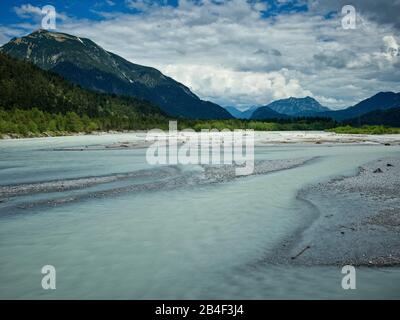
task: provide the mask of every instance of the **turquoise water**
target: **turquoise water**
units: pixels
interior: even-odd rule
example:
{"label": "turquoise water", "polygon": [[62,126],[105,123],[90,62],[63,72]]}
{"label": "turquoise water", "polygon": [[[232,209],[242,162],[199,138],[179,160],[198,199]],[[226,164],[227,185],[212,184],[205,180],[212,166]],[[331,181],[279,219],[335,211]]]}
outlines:
{"label": "turquoise water", "polygon": [[[339,267],[304,267],[268,264],[264,261],[277,245],[316,215],[307,205],[296,198],[297,191],[308,184],[326,180],[334,176],[355,174],[357,166],[369,161],[399,153],[399,147],[369,146],[281,146],[256,148],[256,159],[283,159],[305,157],[319,157],[303,166],[268,174],[241,178],[223,183],[199,185],[186,178],[172,186],[158,182],[194,174],[201,169],[195,166],[175,168],[162,177],[157,169],[145,163],[145,149],[88,151],[81,152],[53,151],[54,148],[89,145],[134,139],[134,135],[90,136],[6,141],[0,141],[0,186],[4,185],[113,174],[147,170],[154,173],[145,178],[129,179],[79,190],[20,196],[0,204],[0,297],[45,299],[62,298],[91,299],[210,299],[325,298],[400,298],[400,268],[357,268],[357,290],[346,291],[341,288],[342,273]],[[62,205],[47,205],[43,203],[22,209],[17,206],[43,200],[115,189],[149,181],[157,187],[146,190],[117,192],[101,196],[84,196]],[[45,265],[53,265],[57,272],[57,290],[43,290],[41,268]]]}

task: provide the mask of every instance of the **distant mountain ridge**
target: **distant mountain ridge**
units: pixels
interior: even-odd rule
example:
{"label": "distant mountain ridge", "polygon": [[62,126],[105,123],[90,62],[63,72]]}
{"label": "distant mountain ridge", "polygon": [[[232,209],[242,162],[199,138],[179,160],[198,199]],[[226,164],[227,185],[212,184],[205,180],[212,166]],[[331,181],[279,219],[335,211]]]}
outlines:
{"label": "distant mountain ridge", "polygon": [[321,105],[318,101],[311,97],[308,96],[303,98],[297,98],[291,97],[286,99],[276,100],[266,106],[276,112],[292,116],[312,116],[316,113],[330,111],[330,109]]}
{"label": "distant mountain ridge", "polygon": [[400,107],[400,93],[388,92],[379,92],[373,96],[362,101],[351,107],[341,110],[325,112],[320,115],[332,118],[336,120],[341,121],[350,119],[355,118],[376,110],[386,110],[394,108]]}
{"label": "distant mountain ridge", "polygon": [[231,106],[228,106],[224,108],[233,116],[238,119],[250,119],[253,113],[259,107],[255,106],[251,107],[246,109],[247,110],[242,111],[236,108]]}
{"label": "distant mountain ridge", "polygon": [[375,110],[368,113],[362,115],[356,118],[349,119],[344,121],[346,123],[354,126],[373,125],[381,125],[393,127],[400,127],[400,106],[395,108],[388,109],[382,110]]}
{"label": "distant mountain ridge", "polygon": [[0,51],[10,55],[20,60],[31,62],[43,69],[57,73],[66,79],[87,89],[124,96],[132,96],[149,101],[158,106],[167,114],[177,118],[200,119],[228,119],[232,118],[261,120],[270,119],[286,119],[296,117],[325,117],[334,119],[338,121],[346,121],[356,119],[370,113],[368,122],[373,122],[373,114],[382,119],[382,113],[373,113],[378,110],[383,111],[400,107],[400,93],[388,92],[380,92],[346,109],[340,110],[332,110],[322,105],[312,97],[280,99],[258,108],[253,107],[243,112],[227,107],[225,109],[214,103],[201,100],[185,86],[171,78],[164,75],[156,69],[132,63],[100,47],[91,40],[61,33],[38,30],[25,37],[13,39],[2,47]]}
{"label": "distant mountain ridge", "polygon": [[250,119],[253,114],[258,108],[258,106],[254,106],[252,107],[251,107],[242,112],[242,115],[244,119]]}
{"label": "distant mountain ridge", "polygon": [[227,119],[232,118],[231,114],[218,105],[208,101],[204,101],[199,98],[187,87],[171,78],[164,75],[154,68],[138,65],[130,62],[117,55],[105,50],[89,39],[74,36],[62,33],[50,32],[43,30],[39,30],[21,38],[15,38],[0,48],[1,51],[21,60],[25,60],[33,63],[43,69],[53,71],[67,79],[85,88],[107,93],[137,97],[151,101],[171,116],[195,119]]}
{"label": "distant mountain ridge", "polygon": [[251,119],[257,120],[270,119],[287,119],[293,117],[314,117],[318,115],[323,112],[329,111],[330,109],[321,105],[321,104],[312,97],[298,98],[291,97],[286,99],[276,100],[265,106],[260,107],[252,113]]}
{"label": "distant mountain ridge", "polygon": [[[275,111],[288,117],[319,117],[330,118],[338,121],[342,121],[356,125],[359,123],[385,125],[388,123],[396,124],[398,120],[390,121],[389,115],[393,115],[397,120],[397,112],[396,108],[400,108],[400,93],[388,92],[379,92],[371,97],[361,101],[353,106],[340,110],[332,110],[319,104],[316,100],[310,97],[302,98],[293,98],[278,100],[271,103],[266,106],[258,108],[253,114],[251,119],[258,120],[277,118],[271,111]],[[389,110],[391,112],[383,112]]]}
{"label": "distant mountain ridge", "polygon": [[238,119],[240,119],[242,115],[242,111],[241,111],[238,109],[232,106],[228,106],[224,107],[232,116]]}
{"label": "distant mountain ridge", "polygon": [[288,119],[292,117],[290,116],[285,114],[279,113],[275,111],[268,106],[264,106],[256,109],[252,114],[250,118],[250,119],[255,120],[263,120],[282,119]]}

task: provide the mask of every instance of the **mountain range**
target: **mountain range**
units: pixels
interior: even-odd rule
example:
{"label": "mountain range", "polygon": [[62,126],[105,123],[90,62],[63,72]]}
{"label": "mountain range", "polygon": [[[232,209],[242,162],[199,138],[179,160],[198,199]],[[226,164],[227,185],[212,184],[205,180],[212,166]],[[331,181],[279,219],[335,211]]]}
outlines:
{"label": "mountain range", "polygon": [[17,59],[32,63],[43,69],[57,74],[77,85],[85,89],[115,96],[124,96],[137,98],[143,105],[146,100],[152,105],[161,109],[166,115],[177,118],[196,119],[230,119],[234,118],[258,120],[279,119],[287,119],[301,117],[323,117],[349,123],[373,123],[380,124],[379,119],[387,121],[391,117],[397,120],[396,113],[400,111],[400,93],[388,92],[381,92],[350,107],[340,110],[332,110],[322,105],[318,101],[311,97],[298,98],[292,97],[271,102],[267,105],[259,107],[254,107],[241,111],[234,107],[222,107],[214,103],[202,100],[192,92],[188,87],[161,73],[157,69],[132,63],[117,55],[105,50],[89,39],[83,38],[62,33],[39,30],[20,38],[15,38],[0,48],[0,52],[4,53]]}
{"label": "mountain range", "polygon": [[388,92],[379,92],[373,96],[362,101],[353,106],[347,108],[342,110],[323,112],[321,116],[329,117],[339,121],[347,120],[359,117],[370,112],[378,110],[386,110],[394,108],[400,107],[400,93]]}
{"label": "mountain range", "polygon": [[255,120],[260,120],[279,119],[289,119],[292,117],[291,116],[277,112],[269,107],[270,106],[264,106],[257,108],[252,114],[250,118],[250,119]]}
{"label": "mountain range", "polygon": [[217,104],[208,101],[204,101],[191,92],[189,88],[153,68],[132,63],[113,53],[106,51],[91,40],[62,33],[39,30],[20,38],[15,38],[0,48],[0,51],[18,59],[34,63],[42,69],[52,71],[62,76],[66,79],[87,89],[106,93],[136,97],[147,100],[157,105],[170,116],[194,119],[227,119],[232,118],[231,114]]}
{"label": "mountain range", "polygon": [[80,132],[84,130],[137,129],[148,129],[165,125],[169,119],[164,112],[157,106],[147,101],[133,97],[110,95],[84,89],[64,79],[55,73],[43,70],[33,64],[13,58],[0,52],[0,115],[0,133],[23,133],[34,132],[39,133],[49,131],[53,132],[62,131]]}
{"label": "mountain range", "polygon": [[395,108],[388,109],[382,110],[375,110],[368,113],[362,115],[356,118],[349,119],[344,121],[345,124],[349,124],[353,126],[372,125],[382,125],[392,127],[400,127],[400,106]]}
{"label": "mountain range", "polygon": [[312,116],[316,113],[327,111],[330,111],[330,109],[321,105],[318,101],[311,97],[308,96],[304,98],[297,98],[291,97],[287,99],[283,99],[275,101],[265,106],[278,113],[287,115],[292,116],[303,116],[312,115]]}
{"label": "mountain range", "polygon": [[[332,110],[319,104],[315,99],[310,97],[300,98],[290,98],[275,101],[265,106],[260,107],[253,112],[251,119],[256,120],[279,119],[283,119],[299,117],[313,117],[330,118],[338,121],[355,124],[360,123],[382,124],[383,118],[387,119],[388,113],[393,115],[397,112],[400,112],[400,93],[388,92],[380,92],[360,102],[355,105],[342,110]],[[390,112],[386,113],[382,111],[391,110]],[[378,118],[374,119],[375,115]],[[384,122],[388,122],[386,119]]]}
{"label": "mountain range", "polygon": [[285,99],[277,100],[265,106],[261,106],[252,113],[251,119],[255,120],[276,119],[285,119],[299,117],[314,117],[319,115],[320,113],[330,111],[330,109],[321,105],[318,101],[311,97],[308,96],[304,98],[296,98],[292,97]]}
{"label": "mountain range", "polygon": [[286,119],[298,117],[314,117],[324,112],[332,111],[328,108],[323,106],[315,99],[308,96],[304,98],[296,98],[292,97],[285,99],[277,100],[267,105],[259,107],[252,107],[243,112],[234,107],[225,107],[235,118],[242,119],[262,120],[275,119]]}
{"label": "mountain range", "polygon": [[255,106],[248,108],[243,111],[238,109],[238,108],[232,106],[228,106],[224,108],[234,117],[238,119],[250,119],[254,111],[260,107]]}

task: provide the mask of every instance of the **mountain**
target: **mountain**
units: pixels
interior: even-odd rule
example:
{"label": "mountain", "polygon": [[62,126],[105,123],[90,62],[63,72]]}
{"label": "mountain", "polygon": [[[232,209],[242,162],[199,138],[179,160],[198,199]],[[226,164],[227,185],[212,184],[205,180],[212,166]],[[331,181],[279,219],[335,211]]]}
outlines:
{"label": "mountain", "polygon": [[260,106],[254,106],[252,107],[251,107],[242,112],[242,115],[243,119],[250,119],[253,114],[259,107]]}
{"label": "mountain", "polygon": [[318,116],[317,112],[318,113],[323,112],[330,111],[330,109],[321,105],[318,101],[310,97],[300,98],[296,98],[290,97],[292,98],[278,100],[271,103],[267,105],[267,107],[279,113],[297,117],[312,116]]}
{"label": "mountain", "polygon": [[264,106],[256,109],[252,114],[250,119],[255,120],[259,120],[278,119],[287,119],[291,117],[287,115],[279,113],[273,110],[268,106]]}
{"label": "mountain", "polygon": [[232,106],[228,106],[224,107],[232,116],[238,119],[241,119],[242,115],[242,111],[241,111],[238,109]]}
{"label": "mountain", "polygon": [[43,69],[55,72],[67,79],[87,89],[114,94],[132,96],[148,100],[157,105],[168,114],[172,116],[194,119],[223,119],[232,117],[227,111],[218,105],[211,102],[201,100],[185,86],[171,78],[164,75],[156,69],[131,63],[119,56],[105,50],[89,39],[82,38],[62,33],[50,32],[43,30],[39,30],[21,38],[15,38],[0,48],[1,51],[21,60],[25,60],[34,63]]}
{"label": "mountain", "polygon": [[353,106],[343,110],[339,110],[335,111],[325,112],[321,115],[332,118],[336,120],[341,121],[358,117],[376,110],[385,110],[400,107],[400,93],[388,92],[380,92],[375,95],[371,97],[360,102]]}
{"label": "mountain", "polygon": [[394,108],[382,110],[375,110],[368,113],[362,115],[356,118],[345,120],[345,123],[355,126],[370,125],[381,125],[393,127],[400,127],[400,107],[396,107],[398,108]]}
{"label": "mountain", "polygon": [[[83,89],[76,85],[72,84],[58,75],[41,69],[30,63],[17,60],[0,52],[0,109],[9,110],[16,108],[23,110],[30,110],[34,108],[53,114],[65,114],[68,112],[74,112],[81,116],[88,116],[92,118],[111,118],[115,121],[120,118],[126,119],[129,117],[135,118],[139,123],[139,118],[160,119],[166,119],[164,112],[154,105],[147,101],[132,97],[120,97],[93,92]],[[29,122],[28,118],[25,122]]]}
{"label": "mountain", "polygon": [[231,106],[228,106],[224,108],[234,117],[238,119],[250,119],[253,112],[259,107],[254,106],[242,111],[236,108]]}

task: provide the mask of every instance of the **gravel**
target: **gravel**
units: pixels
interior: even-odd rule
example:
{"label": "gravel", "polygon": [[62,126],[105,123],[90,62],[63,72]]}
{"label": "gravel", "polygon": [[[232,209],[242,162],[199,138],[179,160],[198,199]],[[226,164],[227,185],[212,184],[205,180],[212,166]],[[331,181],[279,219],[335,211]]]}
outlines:
{"label": "gravel", "polygon": [[368,163],[359,168],[359,173],[352,177],[344,177],[308,187],[299,193],[299,197],[313,205],[318,213],[318,218],[295,239],[290,242],[287,256],[295,256],[305,248],[310,247],[290,263],[306,265],[344,265],[387,266],[400,265],[400,158],[386,158]]}

